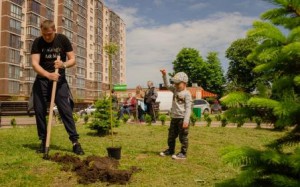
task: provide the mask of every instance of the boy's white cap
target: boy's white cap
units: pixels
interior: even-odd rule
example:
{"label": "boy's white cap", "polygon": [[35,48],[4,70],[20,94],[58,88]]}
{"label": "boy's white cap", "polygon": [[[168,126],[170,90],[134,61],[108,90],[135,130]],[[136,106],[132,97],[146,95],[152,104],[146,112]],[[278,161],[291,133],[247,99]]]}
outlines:
{"label": "boy's white cap", "polygon": [[171,81],[175,82],[173,83],[178,83],[182,82],[187,83],[188,81],[188,75],[187,77],[186,73],[182,72],[178,72],[178,74],[177,72],[173,78],[171,78]]}

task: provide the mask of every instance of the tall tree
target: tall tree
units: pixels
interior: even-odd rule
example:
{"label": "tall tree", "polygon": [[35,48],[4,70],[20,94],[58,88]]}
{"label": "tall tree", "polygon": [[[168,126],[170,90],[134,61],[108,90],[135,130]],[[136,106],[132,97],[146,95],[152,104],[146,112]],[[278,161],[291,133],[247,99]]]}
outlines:
{"label": "tall tree", "polygon": [[248,92],[251,92],[255,90],[256,79],[257,75],[252,71],[255,66],[255,62],[248,59],[247,58],[247,57],[256,47],[258,45],[256,41],[252,38],[246,38],[244,39],[239,39],[233,42],[230,47],[226,50],[226,57],[230,60],[229,65],[229,67],[227,73],[227,78],[228,84],[229,84],[236,90]]}
{"label": "tall tree", "polygon": [[[228,149],[224,154],[223,158],[228,162],[243,166],[244,170],[234,181],[235,185],[231,184],[231,186],[300,186],[300,111],[300,14],[300,1],[296,0],[268,0],[278,6],[278,8],[272,9],[263,14],[262,18],[268,21],[254,21],[253,28],[248,32],[248,36],[258,40],[259,46],[250,54],[249,59],[257,61],[257,65],[253,70],[273,78],[270,98],[263,96],[269,94],[264,94],[260,96],[252,97],[247,101],[247,105],[253,108],[261,108],[270,110],[275,117],[275,126],[280,127],[292,127],[292,129],[284,136],[269,144],[265,150],[257,150],[249,148],[235,149]],[[287,29],[288,33],[286,36],[276,25],[282,26]],[[227,100],[232,97],[228,95]]]}
{"label": "tall tree", "polygon": [[208,77],[206,82],[206,86],[207,90],[208,90],[219,95],[220,96],[222,96],[224,88],[225,80],[224,74],[221,65],[220,61],[218,57],[218,53],[216,52],[209,52],[207,58],[207,73]]}
{"label": "tall tree", "polygon": [[181,71],[186,73],[189,77],[189,81],[188,84],[190,87],[192,83],[196,83],[200,81],[202,77],[201,76],[199,77],[198,71],[205,65],[203,60],[199,53],[199,51],[195,49],[191,48],[183,48],[177,55],[176,59],[177,60],[173,61],[173,67],[174,73],[181,72]]}
{"label": "tall tree", "polygon": [[209,53],[207,57],[207,61],[203,60],[203,59],[198,50],[191,48],[183,48],[178,54],[175,61],[173,63],[173,67],[174,73],[170,74],[172,75],[175,73],[182,71],[186,73],[189,77],[188,85],[190,86],[194,83],[196,83],[200,86],[207,90],[211,91],[218,94],[224,93],[222,87],[225,81],[225,80],[221,66],[220,61],[217,56],[217,53],[213,52]]}

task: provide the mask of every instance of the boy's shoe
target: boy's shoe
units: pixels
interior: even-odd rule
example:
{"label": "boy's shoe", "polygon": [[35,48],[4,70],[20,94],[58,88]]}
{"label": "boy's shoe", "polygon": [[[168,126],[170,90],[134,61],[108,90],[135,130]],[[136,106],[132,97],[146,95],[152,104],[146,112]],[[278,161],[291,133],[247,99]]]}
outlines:
{"label": "boy's shoe", "polygon": [[42,141],[39,147],[36,151],[36,153],[45,153],[45,141]]}
{"label": "boy's shoe", "polygon": [[175,153],[173,152],[168,149],[162,152],[160,152],[160,156],[164,156],[162,157],[166,156],[170,156]]}
{"label": "boy's shoe", "polygon": [[73,152],[78,155],[84,155],[84,152],[80,144],[81,143],[75,143],[73,146]]}
{"label": "boy's shoe", "polygon": [[186,155],[180,152],[181,153],[175,154],[177,155],[172,155],[172,158],[176,160],[182,160],[187,158]]}

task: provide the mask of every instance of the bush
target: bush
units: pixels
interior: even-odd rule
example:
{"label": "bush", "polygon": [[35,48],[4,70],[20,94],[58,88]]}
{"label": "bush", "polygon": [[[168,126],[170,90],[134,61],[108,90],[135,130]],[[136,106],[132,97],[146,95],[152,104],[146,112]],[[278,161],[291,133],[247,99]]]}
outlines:
{"label": "bush", "polygon": [[161,121],[162,125],[165,125],[165,121],[167,120],[167,115],[163,114],[161,115],[159,115],[159,120]]}
{"label": "bush", "polygon": [[14,128],[17,126],[16,119],[14,118],[12,118],[10,122],[10,125]]}
{"label": "bush", "polygon": [[149,125],[153,124],[152,123],[152,117],[150,115],[146,114],[145,117],[145,122]]}
{"label": "bush", "polygon": [[75,123],[77,123],[80,117],[77,113],[73,113],[73,118]]}
{"label": "bush", "polygon": [[95,104],[96,110],[94,114],[94,117],[92,121],[89,125],[89,128],[93,130],[96,130],[99,135],[109,134],[108,133],[110,129],[111,131],[112,127],[118,127],[120,124],[119,120],[117,120],[117,116],[115,113],[117,112],[111,111],[113,112],[112,116],[112,126],[110,123],[110,116],[111,118],[110,111],[110,102],[109,97],[105,97],[105,98],[98,100]]}
{"label": "bush", "polygon": [[228,119],[226,117],[222,117],[221,120],[221,125],[222,127],[226,127],[226,126],[228,123]]}
{"label": "bush", "polygon": [[191,116],[190,117],[190,121],[192,125],[192,126],[196,126],[195,125],[198,120],[198,119],[195,113],[192,112]]}
{"label": "bush", "polygon": [[125,125],[127,123],[130,117],[128,114],[124,114],[122,118],[122,120],[124,123]]}
{"label": "bush", "polygon": [[84,115],[84,122],[86,125],[89,119],[89,116],[88,115]]}
{"label": "bush", "polygon": [[261,128],[262,119],[259,117],[255,117],[254,120],[256,122],[257,126],[256,128]]}
{"label": "bush", "polygon": [[209,114],[204,114],[204,119],[207,123],[207,127],[210,127],[211,125],[212,120]]}
{"label": "bush", "polygon": [[220,114],[217,114],[215,117],[216,121],[221,121],[222,117]]}

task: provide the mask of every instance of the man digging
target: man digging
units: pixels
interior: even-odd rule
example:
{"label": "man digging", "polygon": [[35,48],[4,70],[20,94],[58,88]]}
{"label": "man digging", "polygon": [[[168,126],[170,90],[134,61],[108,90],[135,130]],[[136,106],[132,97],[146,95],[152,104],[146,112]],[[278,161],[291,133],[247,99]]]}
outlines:
{"label": "man digging", "polygon": [[[52,90],[53,81],[57,81],[57,87],[55,101],[57,106],[63,123],[71,141],[73,146],[73,152],[78,155],[83,155],[84,153],[78,140],[79,138],[73,117],[73,103],[70,92],[65,73],[65,69],[75,65],[75,55],[70,41],[65,35],[56,33],[56,30],[54,22],[50,20],[46,20],[42,22],[40,27],[42,36],[35,39],[32,46],[31,55],[33,69],[37,74],[33,87],[33,95],[34,107],[36,118],[38,136],[41,141],[40,148],[36,151],[39,153],[45,153],[45,146],[47,130],[46,118],[47,112],[47,103],[50,98]],[[59,73],[55,74],[55,69],[59,69]],[[61,56],[61,60],[57,60],[57,56]]]}

